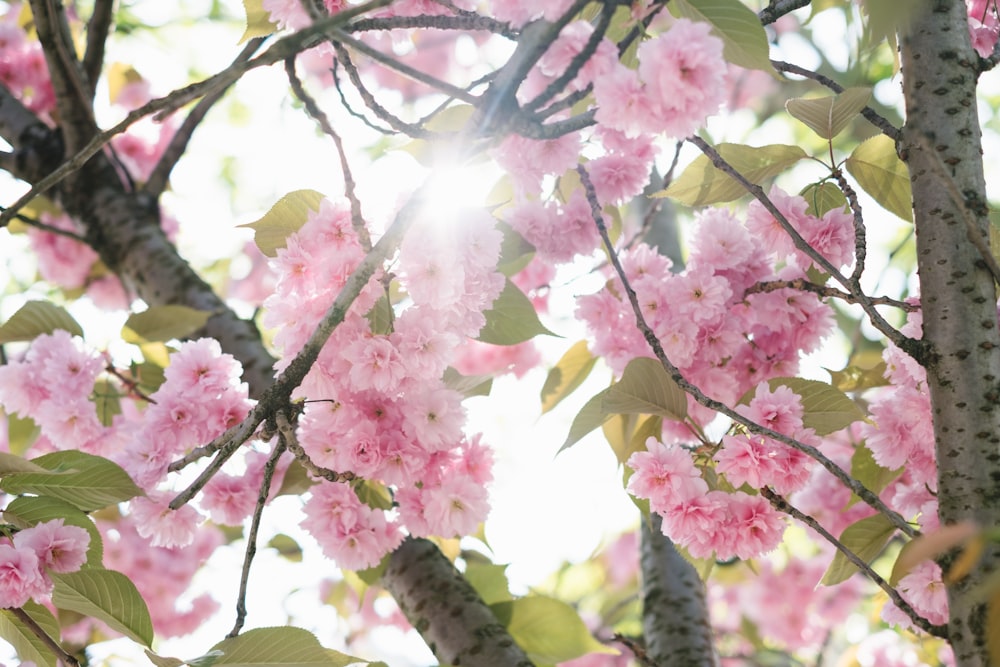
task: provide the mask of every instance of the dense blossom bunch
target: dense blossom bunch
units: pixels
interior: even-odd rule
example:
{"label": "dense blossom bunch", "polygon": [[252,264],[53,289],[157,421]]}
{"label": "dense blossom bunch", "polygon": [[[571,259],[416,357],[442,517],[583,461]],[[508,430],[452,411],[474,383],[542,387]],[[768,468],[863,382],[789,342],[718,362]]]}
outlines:
{"label": "dense blossom bunch", "polygon": [[0,608],[22,607],[30,599],[38,602],[47,601],[51,595],[53,583],[48,573],[66,573],[78,571],[86,560],[90,536],[84,528],[64,524],[64,519],[54,519],[17,532],[11,541],[0,542]]}
{"label": "dense blossom bunch", "polygon": [[18,20],[21,3],[11,3],[12,5],[0,19],[0,82],[4,85],[33,112],[47,116],[55,109],[55,94],[50,80],[43,50],[39,40],[29,39],[23,28],[18,24]]}
{"label": "dense blossom bunch", "polygon": [[997,41],[1000,34],[1000,18],[995,0],[966,0],[968,11],[968,22],[971,41],[974,48],[981,57],[985,58],[990,56],[996,47]]}
{"label": "dense blossom bunch", "polygon": [[[324,347],[298,393],[309,399],[298,431],[301,444],[314,463],[328,469],[356,474],[368,483],[393,486],[398,517],[394,519],[360,501],[355,490],[344,484],[320,484],[306,501],[304,526],[318,539],[326,554],[346,568],[371,567],[401,540],[404,525],[412,535],[458,535],[470,533],[489,511],[484,484],[491,479],[489,450],[462,432],[465,416],[460,395],[441,380],[462,341],[477,334],[485,323],[484,314],[504,287],[504,277],[495,271],[502,238],[488,215],[472,212],[458,225],[443,227],[425,220],[407,236],[398,254],[398,277],[408,299],[398,313],[392,313],[385,301],[379,302],[382,286],[374,277]],[[289,355],[300,348],[363,255],[346,202],[324,201],[275,259],[278,282],[275,295],[266,302],[265,322],[278,328],[274,341]],[[392,326],[384,333],[366,316],[374,307]]]}

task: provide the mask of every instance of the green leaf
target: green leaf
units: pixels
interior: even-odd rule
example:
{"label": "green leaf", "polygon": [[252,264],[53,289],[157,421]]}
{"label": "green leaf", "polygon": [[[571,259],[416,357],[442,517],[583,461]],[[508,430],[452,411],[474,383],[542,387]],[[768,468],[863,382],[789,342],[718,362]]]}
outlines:
{"label": "green leaf", "polygon": [[[892,470],[882,467],[877,463],[868,447],[862,444],[857,446],[851,460],[851,476],[877,495],[881,493],[889,484],[900,476],[904,471],[903,467],[896,470]],[[851,507],[861,499],[852,493],[847,507]]]}
{"label": "green leaf", "polygon": [[185,660],[169,657],[159,656],[148,649],[143,650],[148,658],[156,667],[181,667],[188,664],[192,667],[208,667],[214,663],[217,658],[222,657],[222,653],[218,651],[212,651],[202,656]]}
{"label": "green leaf", "polygon": [[886,136],[879,134],[861,143],[846,161],[846,169],[864,190],[884,208],[903,220],[912,222],[912,194],[908,168],[898,157],[893,140]]}
{"label": "green leaf", "polygon": [[879,360],[877,364],[869,368],[865,368],[856,364],[852,364],[839,371],[826,369],[830,375],[833,386],[842,391],[859,391],[876,387],[887,386],[891,383],[885,376],[886,362]]}
{"label": "green leaf", "polygon": [[291,537],[283,533],[279,533],[270,539],[266,546],[277,550],[278,554],[292,562],[301,562],[303,557],[303,551],[299,544]]}
{"label": "green leaf", "polygon": [[162,384],[165,380],[164,367],[147,360],[132,367],[133,377],[138,381],[140,389],[148,394],[154,393]]}
{"label": "green leaf", "polygon": [[499,345],[514,345],[528,340],[539,334],[556,335],[541,324],[533,305],[526,295],[508,279],[503,290],[490,309],[484,313],[486,323],[476,339],[485,343]]}
{"label": "green leaf", "polygon": [[4,520],[20,528],[27,528],[56,519],[63,519],[65,525],[77,526],[86,529],[90,537],[86,564],[91,567],[102,567],[103,547],[101,535],[93,521],[83,512],[70,504],[58,499],[43,496],[17,497],[10,502],[3,512]]}
{"label": "green leaf", "polygon": [[243,0],[246,17],[246,29],[238,43],[242,44],[252,38],[266,36],[272,34],[277,30],[277,26],[271,22],[269,13],[264,9],[262,0]]}
{"label": "green leaf", "polygon": [[512,599],[506,574],[507,565],[473,561],[467,563],[464,575],[466,579],[487,605]]}
{"label": "green leaf", "polygon": [[[864,411],[844,393],[829,384],[820,381],[791,377],[778,377],[767,381],[772,392],[781,386],[786,386],[801,398],[803,409],[803,423],[805,427],[814,429],[817,435],[823,436],[840,430],[857,421],[863,421],[866,417]],[[738,401],[747,405],[754,396],[757,388],[752,388]]]}
{"label": "green leaf", "polygon": [[575,344],[566,352],[549,372],[541,391],[542,414],[546,413],[579,387],[588,376],[596,363],[596,358],[590,353],[585,340],[581,340]]}
{"label": "green leaf", "polygon": [[[858,521],[844,529],[839,539],[842,544],[865,562],[870,564],[881,552],[896,529],[889,519],[880,513]],[[821,584],[831,586],[843,582],[859,569],[838,550],[831,564],[821,580]]]}
{"label": "green leaf", "polygon": [[640,415],[632,414],[613,414],[602,426],[602,432],[619,462],[626,460],[631,447],[631,443]]}
{"label": "green leaf", "polygon": [[446,387],[460,393],[467,398],[475,396],[488,396],[492,388],[493,377],[488,375],[479,375],[469,376],[463,375],[453,368],[449,367],[443,373],[442,380]]}
{"label": "green leaf", "polygon": [[122,329],[122,338],[127,342],[139,345],[152,342],[164,342],[174,339],[181,339],[189,337],[204,326],[212,313],[195,309],[180,305],[153,306],[143,312],[130,315]]}
{"label": "green leaf", "polygon": [[551,664],[567,661],[591,653],[618,655],[618,651],[599,642],[590,633],[576,611],[566,603],[548,597],[532,595],[520,599],[492,604],[491,608],[500,622],[505,624],[509,633],[532,661],[543,664]]}
{"label": "green leaf", "polygon": [[294,627],[270,627],[250,630],[236,637],[224,640],[214,646],[213,650],[221,651],[223,655],[212,663],[213,666],[226,665],[237,667],[343,667],[358,662],[364,662],[357,658],[324,648],[314,635],[303,629]]}
{"label": "green leaf", "polygon": [[602,408],[606,413],[643,414],[656,415],[677,421],[683,421],[687,415],[687,400],[686,395],[669,376],[659,361],[644,357],[639,357],[629,362],[624,371],[620,380],[609,388],[602,404]]}
{"label": "green leaf", "polygon": [[92,511],[122,502],[142,493],[125,471],[116,464],[106,459],[74,450],[53,452],[34,459],[30,462],[43,468],[47,472],[19,472],[8,475],[0,479],[0,489],[11,494],[29,493],[63,500],[83,511]]}
{"label": "green leaf", "polygon": [[98,418],[102,424],[107,427],[111,425],[115,415],[121,414],[120,395],[116,385],[106,378],[99,378],[95,383],[95,387],[92,396]]}
{"label": "green leaf", "polygon": [[533,245],[526,240],[508,224],[502,221],[497,221],[496,228],[503,233],[500,258],[498,261],[497,270],[509,277],[519,272],[527,266],[534,257],[535,249]]}
{"label": "green leaf", "polygon": [[369,323],[369,328],[372,333],[378,335],[388,335],[393,331],[394,315],[391,302],[388,297],[384,295],[379,298],[366,315]]}
{"label": "green leaf", "polygon": [[22,455],[29,450],[32,444],[36,441],[40,434],[40,427],[29,417],[22,417],[15,414],[7,415],[7,429],[8,447],[11,454],[18,455]]}
{"label": "green leaf", "polygon": [[50,334],[57,330],[64,330],[73,335],[82,336],[83,332],[81,327],[64,308],[46,301],[34,300],[26,303],[13,314],[0,328],[0,344],[31,341],[39,335]]}
{"label": "green leaf", "polygon": [[393,504],[392,496],[387,487],[377,481],[371,480],[364,480],[354,484],[353,489],[361,502],[375,509],[380,509],[387,510],[392,508]]}
{"label": "green leaf", "polygon": [[[715,167],[707,156],[699,155],[667,189],[654,193],[652,197],[670,197],[688,206],[694,207],[732,201],[747,194],[745,188],[727,174]],[[752,183],[759,185],[783,172],[798,161],[808,157],[801,147],[777,144],[755,147],[738,144],[722,143],[715,147],[721,157],[739,173]]]}
{"label": "green leaf", "polygon": [[839,187],[830,182],[811,183],[799,193],[808,203],[807,214],[817,217],[821,217],[826,213],[832,210],[843,210],[848,203],[846,197]]}
{"label": "green leaf", "polygon": [[589,433],[599,427],[613,416],[603,410],[603,403],[609,389],[605,389],[600,392],[590,399],[577,414],[572,422],[569,433],[564,443],[560,448],[560,452],[572,446]]}
{"label": "green leaf", "polygon": [[255,233],[255,242],[263,254],[269,257],[275,257],[278,248],[283,248],[289,235],[297,231],[307,220],[311,211],[318,211],[324,195],[314,190],[304,189],[291,192],[279,199],[264,216],[254,222],[241,225],[253,229]]}
{"label": "green leaf", "polygon": [[669,6],[673,14],[696,21],[705,21],[712,25],[713,33],[723,41],[725,59],[733,64],[749,69],[756,69],[774,73],[769,56],[769,47],[767,35],[756,14],[738,0],[675,0]]}
{"label": "green leaf", "polygon": [[[9,610],[4,609],[0,611],[0,637],[13,647],[22,663],[31,661],[40,667],[56,667],[57,659],[50,649],[36,636],[34,632]],[[22,609],[51,638],[58,641],[60,634],[59,624],[55,617],[44,607],[36,603],[29,601]]]}
{"label": "green leaf", "polygon": [[0,477],[15,473],[33,473],[52,474],[49,470],[37,464],[27,460],[17,455],[0,452]]}
{"label": "green leaf", "polygon": [[797,98],[788,100],[785,106],[788,113],[808,126],[824,139],[831,139],[838,134],[866,107],[871,96],[871,87],[854,87],[846,89],[837,95],[812,98]]}
{"label": "green leaf", "polygon": [[56,608],[69,610],[100,620],[115,630],[146,646],[150,646],[153,638],[153,627],[146,604],[132,582],[124,574],[111,570],[90,568],[71,573],[49,573],[55,584],[52,600]]}

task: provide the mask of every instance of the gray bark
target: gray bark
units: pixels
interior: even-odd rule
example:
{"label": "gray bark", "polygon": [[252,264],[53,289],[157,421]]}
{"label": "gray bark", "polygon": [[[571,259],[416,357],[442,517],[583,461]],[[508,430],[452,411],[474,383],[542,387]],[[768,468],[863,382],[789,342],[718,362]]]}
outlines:
{"label": "gray bark", "polygon": [[[924,337],[929,353],[920,361],[926,366],[934,420],[935,442],[939,472],[938,491],[941,523],[948,524],[971,519],[985,526],[996,525],[1000,510],[1000,350],[994,280],[969,235],[989,236],[976,94],[978,57],[969,44],[965,3],[961,0],[930,0],[913,16],[909,32],[902,38],[902,63],[907,118],[900,152],[910,168],[914,205],[919,276],[921,285]],[[998,552],[993,548],[986,553],[980,566],[968,577],[949,588],[950,613],[949,636],[960,667],[985,667],[991,663],[986,647],[985,607],[982,598],[984,580],[997,568]]]}
{"label": "gray bark", "polygon": [[643,607],[643,627],[647,657],[658,667],[715,667],[719,664],[707,607],[705,586],[695,568],[679,554],[672,541],[660,531],[661,518],[654,513],[649,524],[644,522],[640,528]]}
{"label": "gray bark", "polygon": [[423,539],[407,538],[391,556],[382,583],[393,596],[406,616],[441,662],[447,665],[477,667],[533,667],[532,663],[472,587],[433,543]]}

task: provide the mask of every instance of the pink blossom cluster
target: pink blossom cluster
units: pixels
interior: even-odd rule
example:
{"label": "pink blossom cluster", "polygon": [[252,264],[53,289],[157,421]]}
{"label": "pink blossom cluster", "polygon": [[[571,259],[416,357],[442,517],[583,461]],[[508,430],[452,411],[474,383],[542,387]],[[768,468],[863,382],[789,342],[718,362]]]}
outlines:
{"label": "pink blossom cluster", "polygon": [[[766,436],[744,433],[724,436],[721,448],[714,457],[717,472],[723,473],[727,481],[737,488],[745,484],[754,489],[769,487],[779,494],[785,495],[801,489],[810,477],[812,459],[799,450]],[[773,392],[765,381],[757,385],[755,396],[748,405],[737,406],[737,412],[757,424],[810,445],[818,445],[821,439],[802,424],[803,410],[800,397],[786,386],[779,386]]]}
{"label": "pink blossom cluster", "polygon": [[[121,430],[122,445],[113,456],[143,490],[153,491],[167,479],[167,465],[191,448],[208,442],[245,417],[251,406],[246,385],[239,380],[243,369],[231,355],[222,353],[220,345],[215,339],[204,338],[182,343],[177,351],[171,355],[169,364],[164,372],[165,381],[151,396],[152,401],[144,411],[126,419]],[[168,543],[173,543],[172,539],[164,537]],[[171,513],[174,521],[177,513]]]}
{"label": "pink blossom cluster", "polygon": [[97,377],[104,369],[104,361],[80,339],[63,330],[56,330],[51,334],[37,336],[21,360],[12,360],[0,367],[0,404],[7,413],[32,418],[40,428],[40,441],[35,445],[36,450],[55,449],[76,449],[91,453],[99,453],[104,450],[104,441],[108,434],[98,417],[95,405],[90,399]]}
{"label": "pink blossom cluster", "polygon": [[[312,489],[303,524],[319,542],[325,553],[346,568],[371,567],[402,538],[402,526],[414,535],[460,535],[472,532],[488,511],[485,483],[490,482],[492,454],[477,438],[463,434],[465,416],[461,394],[447,387],[441,379],[462,341],[477,335],[485,322],[484,314],[504,287],[504,277],[495,270],[503,238],[489,215],[471,211],[459,225],[443,226],[429,220],[419,221],[405,238],[393,267],[406,299],[390,314],[379,299],[385,292],[376,275],[365,288],[327,342],[297,394],[308,399],[298,433],[302,448],[319,467],[345,472],[394,489],[395,517],[363,504],[349,485],[324,483]],[[276,294],[266,301],[265,323],[278,329],[274,339],[288,357],[300,349],[363,255],[346,201],[324,201],[272,262],[278,276]],[[377,304],[388,326],[385,332],[366,316]]]}
{"label": "pink blossom cluster", "polygon": [[738,491],[731,493],[710,489],[687,449],[675,444],[666,444],[652,437],[645,442],[647,451],[634,453],[626,464],[635,472],[628,480],[627,490],[637,497],[649,500],[651,511],[662,515],[662,532],[688,551],[693,557],[726,560],[733,558],[749,559],[770,551],[778,545],[784,533],[785,519],[763,497]]}
{"label": "pink blossom cluster", "polygon": [[84,528],[64,524],[64,519],[54,519],[17,532],[11,540],[0,543],[0,608],[10,608],[21,607],[30,600],[38,602],[49,601],[54,585],[47,572],[68,573],[78,571],[86,561],[90,535]]}
{"label": "pink blossom cluster", "polygon": [[633,136],[644,133],[661,134],[682,138],[688,136],[704,123],[707,117],[718,111],[727,93],[726,76],[727,68],[723,55],[723,42],[712,34],[708,23],[679,19],[665,32],[640,44],[638,48],[638,68],[633,70],[616,61],[611,70],[593,82],[597,107],[596,121],[601,125]]}
{"label": "pink blossom cluster", "polygon": [[[790,263],[776,273],[774,267],[791,259],[786,247],[769,245],[761,235],[752,233],[730,213],[721,209],[709,209],[699,215],[687,267],[674,274],[670,260],[642,243],[621,254],[622,265],[646,321],[660,341],[669,360],[683,371],[685,377],[709,396],[732,405],[752,387],[769,378],[796,374],[799,354],[813,351],[833,326],[831,309],[813,295],[789,288],[746,294],[747,289],[759,282],[801,276],[801,270]],[[620,281],[614,276],[602,291],[578,298],[577,317],[586,323],[594,342],[591,351],[605,359],[616,373],[621,373],[632,358],[651,355],[647,343],[634,324],[635,316]],[[689,413],[703,425],[715,417],[714,413],[689,400]],[[784,203],[799,204],[802,198],[793,198],[788,202],[778,199],[780,209]],[[688,437],[687,430],[681,430],[678,437]]]}
{"label": "pink blossom cluster", "polygon": [[[940,566],[929,560],[921,563],[899,581],[896,587],[900,594],[913,608],[921,616],[934,625],[942,625],[948,623],[948,608],[947,593]],[[890,599],[882,609],[882,619],[891,624],[913,629],[915,629],[908,615],[902,612]]]}
{"label": "pink blossom cluster", "polygon": [[995,48],[1000,31],[1000,18],[995,0],[966,0],[968,12],[968,24],[971,41],[973,47],[981,57],[985,58],[990,56]]}
{"label": "pink blossom cluster", "polygon": [[[84,286],[94,264],[98,259],[98,255],[85,242],[67,236],[31,227],[27,232],[31,247],[37,259],[39,272],[43,279],[66,289],[76,289]],[[40,221],[52,227],[79,235],[81,231],[78,225],[67,215],[63,213],[56,215],[44,212],[39,217]]]}
{"label": "pink blossom cluster", "polygon": [[55,95],[50,80],[43,50],[38,40],[29,38],[18,22],[22,3],[14,2],[7,8],[7,12],[0,18],[0,82],[5,86],[29,109],[38,114],[48,115],[55,109]]}

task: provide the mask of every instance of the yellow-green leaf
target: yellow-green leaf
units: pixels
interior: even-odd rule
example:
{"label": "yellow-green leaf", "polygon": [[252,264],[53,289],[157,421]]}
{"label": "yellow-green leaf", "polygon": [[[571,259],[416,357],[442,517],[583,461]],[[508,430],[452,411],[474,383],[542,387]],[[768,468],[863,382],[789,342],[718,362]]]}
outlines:
{"label": "yellow-green leaf", "polygon": [[152,624],[146,604],[132,582],[124,574],[111,570],[89,568],[70,573],[50,573],[55,585],[52,598],[53,604],[58,608],[76,612],[100,620],[113,629],[149,647],[153,638]]}
{"label": "yellow-green leaf", "polygon": [[[868,447],[863,445],[857,446],[851,460],[851,476],[877,495],[881,493],[887,486],[905,471],[902,467],[896,470],[890,470],[881,466],[877,463]],[[852,493],[847,507],[850,507],[860,501],[859,497]]]}
{"label": "yellow-green leaf", "polygon": [[599,642],[590,633],[576,611],[566,603],[548,597],[532,595],[520,599],[492,604],[491,608],[500,622],[505,624],[508,631],[520,647],[527,653],[529,658],[539,664],[551,664],[567,661],[591,653],[618,655],[618,651]]}
{"label": "yellow-green leaf", "polygon": [[113,62],[106,68],[105,73],[107,84],[109,102],[113,104],[117,99],[122,89],[127,85],[140,82],[144,79],[141,75],[132,65],[120,62]]}
{"label": "yellow-green leaf", "polygon": [[153,342],[164,342],[174,339],[182,339],[188,337],[203,327],[211,315],[210,312],[195,309],[182,305],[172,304],[151,307],[145,311],[130,315],[122,329],[122,338],[128,343],[141,344]]}
{"label": "yellow-green leaf", "polygon": [[549,372],[541,391],[542,414],[546,413],[579,387],[588,376],[596,363],[596,358],[590,353],[585,340],[580,340],[566,352]]}
{"label": "yellow-green leaf", "polygon": [[830,375],[833,386],[842,391],[858,391],[888,385],[890,381],[885,377],[886,363],[880,359],[874,366],[866,368],[856,364],[851,364],[841,370],[837,371],[826,369]]}
{"label": "yellow-green leaf", "polygon": [[[877,514],[858,521],[844,529],[838,541],[869,565],[881,552],[896,529],[890,520],[882,514]],[[857,566],[850,562],[842,552],[837,551],[831,564],[821,580],[822,585],[831,586],[843,582],[858,570]]]}
{"label": "yellow-green leaf", "polygon": [[467,563],[464,575],[466,579],[473,587],[487,605],[499,602],[508,601],[512,599],[509,589],[508,580],[506,574],[507,565],[473,561]]}
{"label": "yellow-green leaf", "polygon": [[837,95],[809,98],[797,98],[788,100],[785,106],[788,113],[808,126],[824,139],[831,139],[838,134],[866,107],[871,96],[871,87],[854,87],[846,89]]}
{"label": "yellow-green leaf", "polygon": [[[9,610],[4,609],[0,611],[0,637],[13,647],[22,663],[31,661],[40,667],[56,667],[57,659],[50,649],[39,639],[35,633]],[[58,621],[46,608],[36,603],[29,601],[22,609],[49,637],[57,640],[60,636],[60,630]]]}
{"label": "yellow-green leaf", "polygon": [[36,441],[40,434],[40,428],[30,417],[22,417],[16,414],[7,415],[7,428],[8,448],[11,454],[20,456],[27,452],[31,446]]}
{"label": "yellow-green leaf", "polygon": [[799,194],[808,202],[807,213],[815,217],[821,217],[830,210],[842,210],[847,204],[847,200],[841,189],[831,182],[827,181],[808,185]]}
{"label": "yellow-green leaf", "polygon": [[673,14],[696,21],[704,21],[712,25],[714,34],[724,42],[724,58],[733,64],[749,69],[756,69],[774,73],[769,56],[769,46],[766,33],[756,14],[738,0],[675,0],[668,5]]}
{"label": "yellow-green leaf", "polygon": [[32,464],[45,468],[45,472],[18,472],[10,474],[0,479],[0,489],[11,494],[29,493],[61,499],[85,512],[97,510],[129,499],[142,493],[125,471],[115,463],[100,457],[73,450],[52,452],[31,460]]}
{"label": "yellow-green leaf", "polygon": [[846,161],[847,170],[864,190],[884,208],[903,220],[912,221],[912,194],[908,168],[898,157],[893,140],[886,136],[879,134],[861,143]]}
{"label": "yellow-green leaf", "polygon": [[[670,197],[688,206],[703,206],[735,200],[748,193],[742,185],[725,173],[715,167],[707,156],[699,155],[669,187],[651,195],[655,197]],[[805,151],[797,146],[777,144],[755,147],[738,144],[722,143],[715,147],[722,158],[739,173],[752,183],[759,185],[783,172],[798,161],[807,157]]]}
{"label": "yellow-green leaf", "polygon": [[896,586],[901,578],[905,577],[914,567],[927,560],[935,559],[949,551],[967,542],[972,538],[980,533],[979,527],[973,521],[964,521],[956,524],[944,525],[931,532],[919,535],[904,545],[896,558],[889,581],[892,586]]}
{"label": "yellow-green leaf", "polygon": [[223,641],[215,645],[212,649],[222,653],[221,657],[210,664],[214,666],[227,665],[249,667],[274,667],[290,665],[297,667],[342,667],[358,662],[364,662],[350,656],[325,649],[311,633],[300,628],[290,627],[271,627],[249,630],[238,636]]}
{"label": "yellow-green leaf", "polygon": [[633,435],[640,415],[633,414],[613,414],[602,425],[602,432],[619,462],[627,460]]}
{"label": "yellow-green leaf", "polygon": [[556,335],[547,329],[540,321],[533,305],[526,295],[508,279],[503,290],[494,302],[489,310],[483,313],[486,321],[477,338],[481,342],[498,345],[514,345],[528,340],[539,334]]}
{"label": "yellow-green leaf", "polygon": [[291,537],[283,533],[279,533],[270,539],[267,546],[276,550],[278,554],[292,562],[301,562],[303,557],[303,551],[299,544]]}
{"label": "yellow-green leaf", "polygon": [[311,211],[318,211],[324,195],[314,190],[304,189],[291,192],[278,200],[264,216],[254,222],[241,225],[253,229],[255,233],[255,243],[264,255],[275,258],[277,248],[283,248],[289,235],[297,231],[307,221]]}
{"label": "yellow-green leaf", "polygon": [[659,361],[641,356],[629,362],[624,371],[620,380],[608,389],[603,401],[602,409],[609,414],[621,413],[658,415],[676,421],[682,421],[687,415],[687,402],[686,395],[669,376]]}
{"label": "yellow-green leaf", "polygon": [[453,368],[449,367],[443,372],[442,381],[446,387],[460,393],[465,397],[480,396],[488,396],[492,388],[493,377],[488,375],[479,375],[469,376],[463,375]]}
{"label": "yellow-green leaf", "polygon": [[264,9],[262,0],[243,0],[246,17],[246,28],[238,43],[242,43],[256,37],[262,37],[272,34],[276,31],[277,26],[271,22],[269,13]]}
{"label": "yellow-green leaf", "polygon": [[6,476],[15,473],[31,473],[52,474],[49,470],[20,456],[4,452],[0,452],[0,477]]}
{"label": "yellow-green leaf", "polygon": [[120,396],[119,391],[116,385],[106,378],[99,378],[95,383],[95,387],[92,394],[92,398],[98,418],[103,426],[110,426],[115,415],[121,414]]}
{"label": "yellow-green leaf", "polygon": [[31,341],[39,335],[50,334],[57,330],[64,330],[73,335],[82,336],[83,332],[81,327],[64,308],[46,301],[34,300],[26,303],[13,314],[0,328],[0,344]]}
{"label": "yellow-green leaf", "polygon": [[572,423],[566,439],[559,451],[565,450],[575,444],[586,435],[599,427],[611,418],[612,414],[603,411],[603,402],[609,390],[605,389],[600,392],[590,399],[577,414]]}

